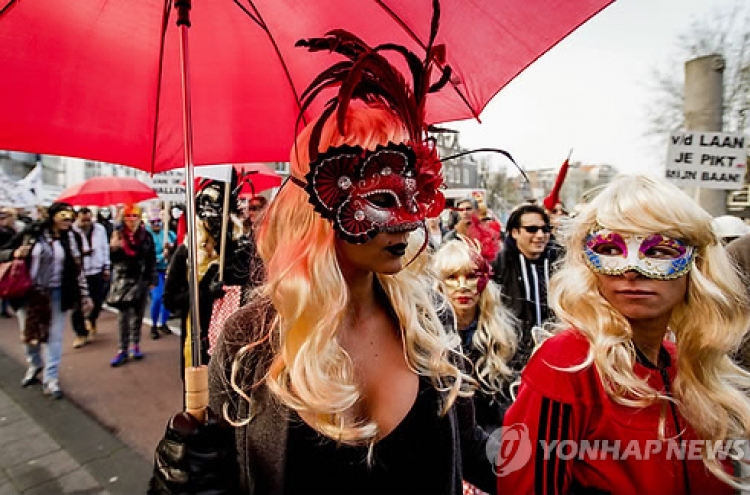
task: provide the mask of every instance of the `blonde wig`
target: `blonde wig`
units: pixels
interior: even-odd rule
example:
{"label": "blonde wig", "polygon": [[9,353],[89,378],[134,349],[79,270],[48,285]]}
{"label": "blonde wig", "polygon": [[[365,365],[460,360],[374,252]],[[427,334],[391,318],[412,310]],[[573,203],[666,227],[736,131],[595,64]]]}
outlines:
{"label": "blonde wig", "polygon": [[[517,340],[514,328],[514,318],[501,302],[500,288],[490,279],[480,295],[477,309],[478,313],[477,329],[472,338],[472,344],[480,357],[473,364],[477,381],[483,392],[489,395],[494,395],[502,393],[504,383],[513,380],[513,371],[508,365],[516,350]],[[432,265],[439,282],[440,290],[445,293],[446,289],[442,282],[450,276],[471,274],[478,268],[476,258],[482,254],[463,240],[452,240],[441,246],[434,256]]]}
{"label": "blonde wig", "polygon": [[[274,343],[274,357],[265,381],[272,393],[286,406],[312,419],[312,427],[325,436],[350,444],[370,444],[379,437],[377,425],[369,418],[355,417],[353,411],[361,398],[351,359],[339,343],[338,335],[344,324],[351,297],[337,260],[334,231],[330,223],[314,211],[306,192],[295,184],[286,184],[258,220],[257,247],[267,269],[267,282],[257,293],[271,300],[277,315],[265,338]],[[419,259],[395,275],[375,274],[399,320],[405,359],[415,373],[431,377],[436,386],[444,392],[443,412],[447,411],[457,396],[468,396],[466,378],[454,363],[459,341],[454,332],[446,332],[439,316],[431,281],[419,271],[424,262]],[[379,144],[404,142],[407,135],[402,122],[386,109],[352,104],[347,114],[346,133],[342,137],[336,128],[335,119],[329,119],[323,128],[320,149],[347,144],[373,150]],[[301,133],[291,154],[291,175],[303,181],[309,169],[308,144],[313,123]],[[235,364],[239,363],[244,353],[250,352],[254,344],[250,343],[237,353]],[[232,387],[247,398],[233,378]]]}
{"label": "blonde wig", "polygon": [[[573,326],[585,335],[591,346],[586,361],[572,370],[580,369],[593,363],[602,378],[603,385],[613,400],[623,405],[638,407],[661,402],[664,416],[667,401],[674,400],[681,414],[702,440],[713,441],[748,438],[750,434],[750,375],[729,359],[738,349],[745,333],[750,312],[741,280],[711,226],[711,216],[678,188],[663,181],[642,175],[626,175],[617,178],[563,230],[564,243],[567,250],[562,267],[551,280],[550,305],[565,326]],[[677,371],[672,400],[652,388],[632,371],[636,360],[632,329],[627,319],[602,296],[597,287],[597,276],[586,263],[583,247],[588,232],[597,225],[612,230],[628,233],[662,233],[682,240],[696,248],[697,255],[689,277],[686,299],[672,311],[669,328],[674,334],[677,350]],[[726,473],[718,460],[703,452],[703,462],[718,478],[735,487],[739,487],[739,480]],[[658,435],[664,436],[664,417]]]}

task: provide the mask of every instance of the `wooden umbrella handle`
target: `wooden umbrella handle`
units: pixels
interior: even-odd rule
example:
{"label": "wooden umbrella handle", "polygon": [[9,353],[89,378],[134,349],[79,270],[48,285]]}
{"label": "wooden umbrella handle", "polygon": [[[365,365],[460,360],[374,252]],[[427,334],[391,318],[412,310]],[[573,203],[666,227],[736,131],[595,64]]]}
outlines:
{"label": "wooden umbrella handle", "polygon": [[206,419],[206,409],[209,403],[208,376],[208,368],[204,365],[196,367],[190,367],[185,369],[185,401],[186,411],[203,424]]}

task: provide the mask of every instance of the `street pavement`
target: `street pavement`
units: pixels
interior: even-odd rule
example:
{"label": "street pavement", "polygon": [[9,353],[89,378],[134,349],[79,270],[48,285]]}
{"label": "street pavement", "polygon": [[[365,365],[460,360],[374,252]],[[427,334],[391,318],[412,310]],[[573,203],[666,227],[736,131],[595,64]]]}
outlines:
{"label": "street pavement", "polygon": [[151,471],[151,461],[156,444],[162,438],[168,417],[182,409],[182,385],[180,376],[179,337],[171,334],[155,341],[149,337],[150,326],[144,322],[141,348],[145,355],[143,361],[130,361],[120,368],[111,368],[109,364],[117,349],[117,315],[104,310],[99,321],[97,339],[80,349],[72,349],[73,333],[68,322],[65,330],[63,354],[60,369],[60,385],[66,397],[56,401],[44,396],[39,385],[23,388],[19,385],[26,367],[19,337],[17,320],[0,318],[0,495],[117,494],[144,494]]}

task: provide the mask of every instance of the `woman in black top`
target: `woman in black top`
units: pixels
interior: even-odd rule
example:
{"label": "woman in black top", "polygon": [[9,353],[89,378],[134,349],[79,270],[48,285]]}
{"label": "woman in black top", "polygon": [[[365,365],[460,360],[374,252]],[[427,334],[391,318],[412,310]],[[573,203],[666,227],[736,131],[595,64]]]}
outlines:
{"label": "woman in black top", "polygon": [[[210,469],[192,471],[182,478],[162,466],[180,466],[169,447],[180,437],[190,448],[191,440],[178,433],[189,419],[177,415],[157,453],[156,476],[152,481],[152,493],[176,493],[188,487],[222,488],[224,493],[280,494],[337,493],[404,493],[461,494],[463,477],[494,493],[493,453],[485,453],[487,436],[476,426],[470,398],[472,379],[464,374],[451,310],[434,291],[432,280],[426,276],[424,220],[443,210],[441,162],[426,137],[424,103],[435,53],[428,53],[425,65],[411,64],[422,84],[416,88],[405,87],[403,76],[382,57],[349,34],[337,30],[330,38],[302,41],[302,45],[328,51],[332,49],[361,62],[351,73],[338,64],[317,79],[309,94],[329,86],[343,90],[323,114],[300,133],[291,154],[290,180],[270,203],[257,227],[257,248],[266,268],[266,282],[253,293],[248,304],[229,319],[209,365],[211,407],[235,425],[224,457]],[[227,472],[230,458],[237,461],[236,476]]]}
{"label": "woman in black top", "polygon": [[502,305],[499,287],[492,281],[489,263],[482,257],[478,245],[470,239],[464,237],[444,244],[434,257],[433,268],[438,278],[440,290],[448,298],[456,315],[457,327],[464,351],[472,363],[473,375],[479,386],[474,396],[474,402],[478,424],[490,434],[502,425],[503,414],[511,402],[510,384],[518,378],[509,363],[515,352],[517,341],[511,313]]}

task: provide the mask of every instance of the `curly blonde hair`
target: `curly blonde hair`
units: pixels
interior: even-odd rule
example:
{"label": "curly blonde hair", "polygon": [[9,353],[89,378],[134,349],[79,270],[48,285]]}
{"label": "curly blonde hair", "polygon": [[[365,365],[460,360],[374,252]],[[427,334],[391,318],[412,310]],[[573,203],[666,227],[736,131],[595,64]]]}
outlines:
{"label": "curly blonde hair", "polygon": [[[748,438],[750,434],[750,375],[729,359],[738,349],[746,332],[750,312],[741,280],[711,226],[711,216],[678,188],[663,181],[642,175],[626,175],[617,178],[575,218],[565,225],[562,235],[567,250],[562,266],[551,281],[550,304],[564,326],[577,328],[590,342],[589,354],[584,363],[569,370],[579,370],[593,363],[600,375],[606,391],[615,402],[628,406],[639,407],[673,401],[701,440],[714,441]],[[673,309],[669,325],[675,336],[677,352],[677,370],[672,399],[651,387],[634,373],[636,356],[631,325],[599,292],[596,274],[587,265],[583,248],[586,236],[594,226],[627,233],[662,233],[682,240],[696,249],[697,255],[689,277],[686,299]],[[715,476],[733,487],[743,487],[741,480],[725,472],[719,460],[703,451],[703,462]],[[664,436],[664,418],[658,435]]]}
{"label": "curly blonde hair", "polygon": [[[267,280],[258,293],[269,299],[278,314],[268,336],[275,344],[275,354],[264,382],[284,405],[313,419],[311,426],[325,436],[347,444],[371,444],[378,436],[378,426],[369,418],[354,417],[353,408],[361,400],[361,392],[355,376],[352,360],[340,344],[338,337],[352,297],[337,261],[334,231],[330,223],[312,209],[307,192],[295,185],[286,185],[269,205],[259,220],[257,239],[258,250],[266,266]],[[444,392],[443,412],[447,411],[458,396],[468,396],[466,377],[454,362],[459,342],[455,333],[446,331],[437,312],[442,309],[436,303],[430,280],[420,271],[426,254],[422,254],[416,261],[395,275],[375,274],[398,318],[406,362],[418,374],[431,377],[437,388]],[[322,130],[320,150],[346,144],[372,149],[381,144],[405,142],[407,135],[402,122],[383,107],[353,106],[348,110],[345,135],[339,135],[334,119],[328,119]],[[303,181],[309,169],[308,144],[313,123],[302,131],[291,154],[291,175]],[[254,346],[251,342],[236,354],[235,364]],[[232,385],[237,392],[242,392],[233,380]]]}

